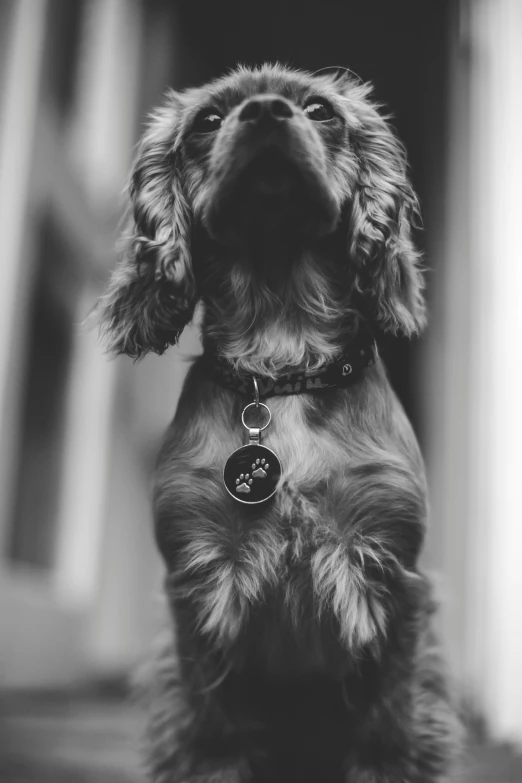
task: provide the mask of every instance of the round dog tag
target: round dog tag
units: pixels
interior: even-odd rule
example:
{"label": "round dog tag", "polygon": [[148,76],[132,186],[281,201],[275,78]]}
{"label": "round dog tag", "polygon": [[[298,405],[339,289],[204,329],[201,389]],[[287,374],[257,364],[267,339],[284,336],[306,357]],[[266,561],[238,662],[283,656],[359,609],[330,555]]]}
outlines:
{"label": "round dog tag", "polygon": [[249,443],[233,452],[226,462],[224,469],[224,481],[226,489],[235,500],[249,505],[264,502],[275,494],[278,481],[282,471],[280,461],[274,452],[265,446],[254,443]]}

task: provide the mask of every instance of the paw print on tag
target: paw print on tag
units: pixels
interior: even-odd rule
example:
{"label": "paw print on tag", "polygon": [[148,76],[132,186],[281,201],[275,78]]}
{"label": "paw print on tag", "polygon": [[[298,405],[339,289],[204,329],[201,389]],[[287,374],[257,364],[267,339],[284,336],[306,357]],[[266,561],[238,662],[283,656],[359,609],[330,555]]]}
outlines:
{"label": "paw print on tag", "polygon": [[251,492],[251,488],[250,486],[253,482],[253,480],[248,473],[246,474],[241,473],[239,477],[235,480],[236,486],[235,491],[238,493],[242,493],[246,494]]}
{"label": "paw print on tag", "polygon": [[277,491],[282,471],[281,464],[277,456],[271,449],[256,443],[250,443],[241,447],[232,453],[227,460],[223,469],[223,475],[224,487],[235,502],[248,505],[262,503],[272,497]]}
{"label": "paw print on tag", "polygon": [[252,477],[257,478],[265,479],[267,476],[267,472],[269,468],[269,463],[264,459],[258,459],[252,464]]}

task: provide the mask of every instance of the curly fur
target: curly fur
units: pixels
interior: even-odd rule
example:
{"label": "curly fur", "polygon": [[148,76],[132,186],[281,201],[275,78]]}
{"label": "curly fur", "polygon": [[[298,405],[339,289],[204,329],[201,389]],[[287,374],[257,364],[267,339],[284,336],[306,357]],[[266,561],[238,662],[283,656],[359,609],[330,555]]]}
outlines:
{"label": "curly fur", "polygon": [[168,108],[156,113],[148,131],[143,138],[131,176],[129,191],[133,211],[132,233],[124,238],[120,264],[113,275],[107,291],[99,303],[100,319],[109,350],[138,358],[147,350],[162,354],[169,345],[177,341],[185,325],[192,317],[197,299],[191,261],[190,244],[191,213],[179,183],[176,128],[172,121],[176,105],[175,97],[171,95]]}
{"label": "curly fur", "polygon": [[[241,68],[206,87],[168,96],[164,108],[153,116],[134,165],[129,193],[133,209],[130,235],[99,311],[109,349],[137,357],[176,342],[198,299],[203,302],[203,355],[192,366],[157,464],[154,498],[157,542],[166,564],[166,594],[172,620],[148,675],[149,715],[146,756],[153,783],[318,783],[442,783],[449,781],[460,732],[431,628],[433,606],[428,583],[416,565],[424,537],[427,509],[424,470],[415,436],[379,361],[350,388],[269,400],[273,418],[263,442],[279,455],[283,469],[275,498],[259,507],[237,505],[222,485],[225,459],[242,444],[241,410],[246,401],[214,382],[207,372],[208,359],[217,356],[240,372],[275,378],[288,371],[317,369],[340,353],[364,320],[372,328],[412,336],[425,322],[419,257],[410,234],[418,204],[408,179],[404,150],[370,98],[370,89],[347,76],[311,75],[274,65],[252,70]],[[313,123],[302,108],[317,96],[332,105],[333,117]],[[198,131],[199,116],[218,111],[223,123],[211,132]],[[248,120],[277,111],[284,112],[284,122]],[[277,155],[265,139],[276,133]]]}

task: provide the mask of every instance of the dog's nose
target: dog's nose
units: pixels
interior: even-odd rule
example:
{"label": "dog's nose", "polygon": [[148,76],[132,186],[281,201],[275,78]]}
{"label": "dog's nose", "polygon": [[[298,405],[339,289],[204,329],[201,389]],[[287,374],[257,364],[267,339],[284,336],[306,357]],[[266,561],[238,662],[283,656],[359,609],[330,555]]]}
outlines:
{"label": "dog's nose", "polygon": [[263,118],[279,121],[290,119],[293,115],[293,110],[291,104],[284,99],[278,97],[268,96],[258,96],[249,100],[242,108],[239,115],[239,120],[243,122],[259,123]]}

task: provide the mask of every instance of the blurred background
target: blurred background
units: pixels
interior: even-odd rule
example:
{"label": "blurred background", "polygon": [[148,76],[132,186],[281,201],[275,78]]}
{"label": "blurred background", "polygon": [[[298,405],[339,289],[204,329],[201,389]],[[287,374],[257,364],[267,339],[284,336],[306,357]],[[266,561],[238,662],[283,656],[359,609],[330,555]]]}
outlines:
{"label": "blurred background", "polygon": [[306,69],[344,65],[375,85],[375,97],[392,112],[396,129],[408,150],[413,181],[423,206],[424,230],[417,239],[425,252],[431,320],[427,334],[413,345],[389,340],[382,346],[392,380],[416,428],[428,465],[433,513],[424,566],[437,575],[441,632],[456,685],[481,735],[498,744],[485,755],[476,747],[465,780],[522,781],[502,743],[522,744],[522,257],[522,2],[518,0],[283,0],[206,2],[193,0],[0,0],[0,491],[0,774],[9,783],[30,781],[35,768],[43,781],[138,780],[135,741],[138,715],[122,705],[127,675],[149,648],[161,613],[161,566],[152,543],[148,482],[161,435],[173,413],[190,354],[199,349],[196,330],[186,330],[180,347],[134,365],[128,359],[107,360],[94,333],[81,327],[115,264],[114,249],[126,175],[146,117],[168,86],[180,88],[205,82],[238,62],[252,64],[276,60]]}

